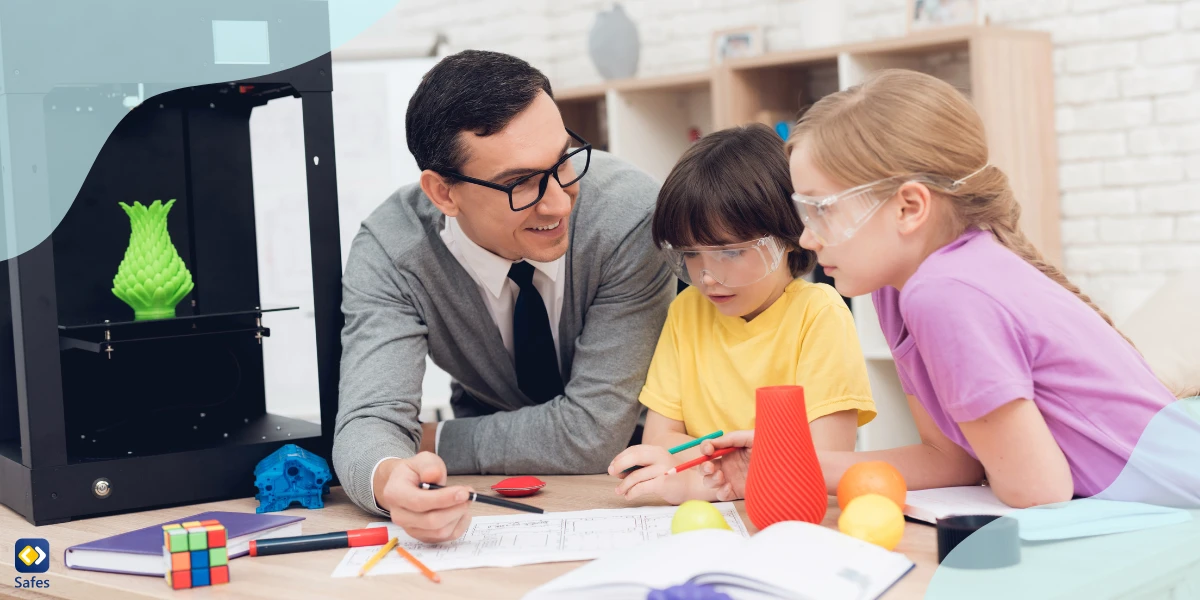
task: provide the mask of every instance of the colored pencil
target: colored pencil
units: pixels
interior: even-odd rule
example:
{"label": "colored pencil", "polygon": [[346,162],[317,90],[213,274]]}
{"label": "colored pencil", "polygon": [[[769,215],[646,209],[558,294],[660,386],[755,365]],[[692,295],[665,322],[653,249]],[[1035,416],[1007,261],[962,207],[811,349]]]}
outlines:
{"label": "colored pencil", "polygon": [[665,475],[672,475],[703,463],[723,456],[739,449],[740,448],[725,448],[716,450],[712,455],[702,456],[679,465],[667,471]]}
{"label": "colored pencil", "polygon": [[[723,430],[719,430],[669,449],[669,453],[673,455],[677,453],[694,447],[706,440],[717,438],[723,436]],[[635,465],[624,470],[622,473],[627,474],[645,467],[642,465]]]}
{"label": "colored pencil", "polygon": [[398,542],[398,538],[393,537],[374,555],[365,563],[358,573],[358,577],[362,577],[384,557],[390,552],[392,548],[397,546]]}
{"label": "colored pencil", "polygon": [[[545,510],[525,504],[524,504],[484,495],[472,492],[470,496],[470,500],[505,508],[521,511],[539,514],[543,514]],[[441,489],[444,487],[437,484],[427,483],[420,483],[421,489],[432,490]]]}
{"label": "colored pencil", "polygon": [[398,553],[412,564],[426,577],[435,583],[440,583],[441,581],[440,576],[435,572],[431,570],[410,553],[398,544],[395,549]]}

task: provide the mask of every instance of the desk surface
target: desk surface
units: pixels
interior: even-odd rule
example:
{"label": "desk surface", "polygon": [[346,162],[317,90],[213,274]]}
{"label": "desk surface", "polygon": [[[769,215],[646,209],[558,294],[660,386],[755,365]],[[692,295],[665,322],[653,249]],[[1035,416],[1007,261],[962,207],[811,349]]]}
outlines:
{"label": "desk surface", "polygon": [[[198,591],[206,597],[268,599],[403,597],[434,598],[438,597],[515,598],[583,563],[579,562],[447,571],[441,573],[442,584],[434,584],[417,574],[390,575],[351,579],[333,579],[330,575],[347,550],[335,550],[253,558],[245,557],[231,561],[231,583]],[[253,497],[83,520],[35,528],[8,508],[0,506],[0,571],[7,577],[16,576],[8,550],[18,538],[35,537],[48,539],[51,545],[50,589],[22,590],[11,588],[11,578],[0,584],[0,590],[19,598],[65,598],[94,600],[148,598],[179,599],[187,592],[172,592],[161,578],[103,573],[67,569],[62,562],[65,547],[211,510],[253,512],[257,504]],[[614,494],[615,481],[604,475],[543,478],[549,485],[535,497],[537,505],[551,511],[626,507],[631,505]],[[936,567],[936,539],[933,527],[907,522],[905,535],[898,549],[918,565],[883,597],[887,600],[921,599]],[[304,534],[360,528],[377,518],[356,508],[339,487],[333,489],[323,510],[290,509],[284,512],[305,517]],[[451,477],[451,484],[466,484],[482,491],[501,478],[494,476]],[[504,510],[478,504],[472,508],[473,515],[511,514]],[[823,525],[835,528],[839,511],[833,498]],[[736,503],[750,532],[756,531],[746,514],[742,502]]]}

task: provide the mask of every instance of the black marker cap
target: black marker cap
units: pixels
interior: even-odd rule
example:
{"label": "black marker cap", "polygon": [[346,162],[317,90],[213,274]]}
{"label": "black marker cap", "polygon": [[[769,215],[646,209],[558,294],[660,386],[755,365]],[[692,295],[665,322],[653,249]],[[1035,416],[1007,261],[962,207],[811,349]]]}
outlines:
{"label": "black marker cap", "polygon": [[[1010,517],[1000,517],[993,515],[962,515],[937,520],[938,562],[948,567],[967,569],[987,569],[1011,566],[1020,563],[1020,544],[1018,522]],[[958,552],[950,553],[958,547]]]}

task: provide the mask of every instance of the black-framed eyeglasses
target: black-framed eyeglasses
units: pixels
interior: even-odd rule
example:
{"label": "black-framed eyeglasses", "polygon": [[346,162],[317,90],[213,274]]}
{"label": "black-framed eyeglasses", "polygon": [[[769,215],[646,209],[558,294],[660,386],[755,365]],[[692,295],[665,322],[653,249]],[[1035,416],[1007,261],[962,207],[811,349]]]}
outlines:
{"label": "black-framed eyeglasses", "polygon": [[[548,169],[525,174],[508,184],[500,184],[485,180],[469,177],[453,171],[445,171],[440,174],[470,183],[504,192],[509,196],[510,209],[515,212],[525,210],[540,202],[546,191],[551,175],[563,189],[578,182],[586,173],[590,164],[592,145],[571,130],[566,128],[567,133],[581,146],[570,150],[554,165]],[[581,152],[586,153],[585,162],[582,169],[576,172],[570,160]]]}

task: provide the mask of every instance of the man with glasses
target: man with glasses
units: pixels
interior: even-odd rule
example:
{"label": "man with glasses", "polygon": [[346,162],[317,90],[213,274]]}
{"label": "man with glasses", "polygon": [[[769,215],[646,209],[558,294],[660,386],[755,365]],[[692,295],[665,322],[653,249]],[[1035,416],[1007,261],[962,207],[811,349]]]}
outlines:
{"label": "man with glasses", "polygon": [[[341,482],[352,500],[368,511],[384,513],[418,540],[439,541],[457,538],[469,523],[466,488],[419,489],[421,483],[445,484],[446,474],[575,474],[604,472],[610,460],[630,443],[639,410],[637,399],[674,290],[669,268],[650,242],[649,225],[658,187],[647,175],[597,149],[565,126],[545,76],[522,60],[494,52],[466,51],[443,59],[426,75],[409,103],[406,119],[408,145],[422,171],[419,183],[399,189],[365,221],[352,246],[343,278],[343,351],[333,460]],[[451,375],[454,419],[435,424],[418,422],[426,355]]]}

